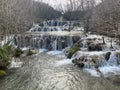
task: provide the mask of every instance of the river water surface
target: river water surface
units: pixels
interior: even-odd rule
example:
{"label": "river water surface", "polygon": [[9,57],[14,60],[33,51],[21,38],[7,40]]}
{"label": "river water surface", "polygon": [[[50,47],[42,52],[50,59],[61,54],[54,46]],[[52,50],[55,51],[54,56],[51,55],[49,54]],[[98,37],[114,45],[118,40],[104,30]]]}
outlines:
{"label": "river water surface", "polygon": [[10,70],[10,75],[7,76],[1,79],[0,80],[0,90],[120,90],[120,83],[118,83],[114,82],[109,79],[105,78],[93,77],[84,72],[83,71],[83,70],[75,66],[68,60],[68,62],[64,60],[65,58],[65,57],[58,55],[60,56],[45,54],[47,53],[41,53],[41,54],[25,58],[24,61],[24,63],[22,67],[18,69]]}

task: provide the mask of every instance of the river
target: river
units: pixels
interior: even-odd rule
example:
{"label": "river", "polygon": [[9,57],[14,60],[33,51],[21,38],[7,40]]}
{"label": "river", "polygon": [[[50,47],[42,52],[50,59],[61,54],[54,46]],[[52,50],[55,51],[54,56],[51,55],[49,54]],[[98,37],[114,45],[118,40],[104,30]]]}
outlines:
{"label": "river", "polygon": [[10,73],[9,75],[1,79],[0,80],[0,90],[120,90],[120,83],[113,82],[112,80],[106,78],[94,77],[84,72],[83,71],[83,70],[75,66],[68,60],[68,63],[65,62],[65,57],[64,57],[61,55],[51,55],[44,53],[40,53],[40,54],[24,58],[23,62],[24,62],[23,66],[20,68],[16,69],[12,69],[9,71]]}

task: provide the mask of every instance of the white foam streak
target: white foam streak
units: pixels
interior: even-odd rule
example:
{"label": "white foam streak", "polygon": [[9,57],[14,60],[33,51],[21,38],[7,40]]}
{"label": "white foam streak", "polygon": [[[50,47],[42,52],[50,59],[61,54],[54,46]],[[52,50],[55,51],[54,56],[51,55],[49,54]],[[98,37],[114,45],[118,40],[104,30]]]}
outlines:
{"label": "white foam streak", "polygon": [[63,59],[65,60],[58,61],[56,62],[56,66],[60,66],[70,64],[72,63],[72,60],[70,59]]}

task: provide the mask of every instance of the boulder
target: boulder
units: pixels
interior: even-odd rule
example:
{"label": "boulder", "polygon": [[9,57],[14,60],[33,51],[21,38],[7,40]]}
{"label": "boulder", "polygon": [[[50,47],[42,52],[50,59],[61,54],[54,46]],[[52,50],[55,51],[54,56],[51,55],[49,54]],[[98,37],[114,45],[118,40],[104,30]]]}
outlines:
{"label": "boulder", "polygon": [[92,55],[90,56],[86,54],[87,55],[82,55],[78,58],[73,59],[72,62],[73,63],[76,65],[77,65],[83,68],[84,66],[89,67],[95,67],[93,68],[97,69],[95,70],[100,72],[98,69],[100,65],[99,66],[98,61],[100,63],[102,59],[101,56],[96,55]]}
{"label": "boulder", "polygon": [[109,80],[116,84],[120,85],[120,76],[118,75],[114,75],[108,78],[108,80]]}
{"label": "boulder", "polygon": [[102,47],[103,48],[102,44],[98,43],[99,44],[92,43],[90,44],[88,44],[88,51],[102,51]]}
{"label": "boulder", "polygon": [[105,60],[107,60],[108,61],[110,57],[111,53],[112,52],[107,52],[105,55]]}
{"label": "boulder", "polygon": [[117,63],[120,64],[120,52],[116,52],[115,54],[117,58]]}
{"label": "boulder", "polygon": [[72,60],[72,64],[73,63],[79,67],[82,68],[84,67],[84,62],[79,59],[75,58],[77,59]]}

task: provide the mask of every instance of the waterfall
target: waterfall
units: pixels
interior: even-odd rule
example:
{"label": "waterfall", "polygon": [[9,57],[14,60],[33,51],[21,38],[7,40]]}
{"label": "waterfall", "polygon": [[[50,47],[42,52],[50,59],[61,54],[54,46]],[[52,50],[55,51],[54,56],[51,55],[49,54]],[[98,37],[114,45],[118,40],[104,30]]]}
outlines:
{"label": "waterfall", "polygon": [[[76,36],[66,35],[59,35],[62,33],[64,34],[64,31],[63,30],[65,29],[70,29],[68,28],[71,23],[72,22],[67,21],[65,22],[57,20],[53,20],[49,21],[44,21],[42,25],[44,26],[39,26],[39,24],[34,24],[33,27],[26,33],[32,33],[27,35],[26,34],[24,35],[18,35],[16,38],[16,42],[17,46],[22,47],[20,48],[25,47],[41,48],[49,50],[61,50],[67,47],[70,47],[79,40],[79,38],[74,40],[73,38],[77,37]],[[40,34],[35,34],[38,32]],[[68,33],[67,30],[66,30],[65,34],[66,32]],[[57,36],[56,34],[57,32]],[[80,37],[79,35],[78,37]]]}
{"label": "waterfall", "polygon": [[[119,59],[116,55],[117,52],[112,52],[112,55],[111,53],[110,57],[108,61],[106,59],[105,61],[104,54],[102,54],[98,53],[98,58],[95,59],[97,59],[95,64],[92,63],[94,62],[90,61],[94,59],[92,58],[90,58],[95,56],[93,55],[90,57],[89,56],[90,52],[89,51],[87,55],[88,57],[87,56],[88,60],[87,58],[88,61],[84,63],[85,65],[84,71],[86,72],[86,71],[92,75],[95,76],[99,77],[97,76],[101,76],[102,73],[102,76],[107,77],[111,75],[111,74],[114,75],[120,75],[120,66]],[[96,68],[96,66],[94,66],[96,63],[97,67],[99,68]],[[99,73],[98,71],[99,69]]]}
{"label": "waterfall", "polygon": [[52,47],[55,52],[57,49],[57,39],[53,41]]}

